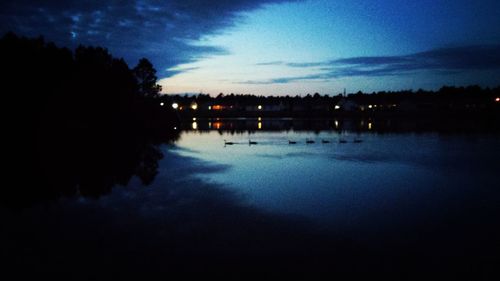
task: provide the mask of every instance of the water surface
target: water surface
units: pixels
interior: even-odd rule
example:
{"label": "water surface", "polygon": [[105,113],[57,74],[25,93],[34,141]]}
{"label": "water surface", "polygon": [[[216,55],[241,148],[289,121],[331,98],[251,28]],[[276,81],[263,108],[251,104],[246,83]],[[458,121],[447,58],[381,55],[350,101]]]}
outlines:
{"label": "water surface", "polygon": [[426,126],[388,121],[378,122],[371,120],[207,119],[190,121],[179,128],[180,136],[168,144],[148,144],[131,140],[100,145],[97,139],[90,137],[78,145],[54,145],[46,152],[50,183],[57,184],[48,200],[31,197],[43,193],[42,178],[31,178],[32,185],[10,195],[14,203],[28,198],[31,203],[20,208],[1,208],[0,217],[4,227],[0,235],[2,242],[2,258],[9,261],[8,268],[19,274],[49,275],[62,274],[70,279],[140,279],[164,276],[214,273],[221,276],[238,278],[243,273],[266,273],[309,277],[338,276],[342,279],[419,280],[495,280],[498,275],[496,259],[500,250],[500,192],[497,181],[500,151],[500,138],[495,130],[475,130],[484,127],[467,125],[463,130],[440,130],[444,125]]}
{"label": "water surface", "polygon": [[[189,130],[182,133],[177,144],[177,153],[228,167],[220,172],[200,175],[203,180],[239,194],[247,204],[270,212],[306,217],[326,228],[342,229],[355,235],[360,231],[389,231],[394,232],[394,228],[412,227],[427,220],[435,221],[451,212],[461,212],[470,207],[480,214],[481,209],[493,206],[500,196],[496,187],[496,171],[498,167],[500,142],[496,135],[441,134],[437,132],[417,133],[378,133],[367,131],[336,130],[310,131],[299,130],[267,131],[258,125],[255,130],[239,132],[213,130],[207,131]],[[314,140],[313,144],[307,144],[305,140]],[[233,142],[233,145],[224,145],[225,141]],[[290,140],[298,143],[290,145]],[[250,140],[258,144],[249,144]]]}

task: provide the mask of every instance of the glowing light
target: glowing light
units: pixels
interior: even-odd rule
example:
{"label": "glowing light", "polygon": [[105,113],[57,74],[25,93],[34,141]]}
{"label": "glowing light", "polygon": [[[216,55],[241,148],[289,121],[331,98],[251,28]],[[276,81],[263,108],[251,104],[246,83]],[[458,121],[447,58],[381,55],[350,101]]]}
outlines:
{"label": "glowing light", "polygon": [[210,106],[208,106],[208,110],[211,110],[213,108]]}
{"label": "glowing light", "polygon": [[197,120],[196,117],[193,117],[192,120],[195,121]]}
{"label": "glowing light", "polygon": [[174,130],[178,129],[176,128],[178,127],[174,127]]}
{"label": "glowing light", "polygon": [[197,110],[198,107],[197,103],[193,102],[193,104],[192,102],[190,106],[192,110]]}
{"label": "glowing light", "polygon": [[212,127],[212,123],[210,122],[208,122],[208,126],[210,130]]}
{"label": "glowing light", "polygon": [[172,106],[173,109],[178,109],[179,108],[179,104],[177,103],[173,103]]}
{"label": "glowing light", "polygon": [[370,121],[368,124],[368,129],[371,130],[372,130],[372,124]]}
{"label": "glowing light", "polygon": [[494,100],[497,102],[500,102],[500,97],[498,97]]}
{"label": "glowing light", "polygon": [[339,123],[336,119],[334,122],[335,126],[335,128],[338,128],[339,127]]}
{"label": "glowing light", "polygon": [[258,129],[262,129],[262,122],[258,122]]}
{"label": "glowing light", "polygon": [[340,109],[340,106],[339,105],[335,105],[334,109],[335,107],[335,111],[336,110]]}
{"label": "glowing light", "polygon": [[197,122],[192,122],[192,128],[193,130],[197,130],[198,129],[198,125]]}
{"label": "glowing light", "polygon": [[222,110],[223,108],[223,106],[219,105],[213,105],[212,108],[214,110]]}
{"label": "glowing light", "polygon": [[258,121],[261,121],[263,119],[260,117],[258,117]]}
{"label": "glowing light", "polygon": [[262,105],[258,105],[258,110],[262,110]]}
{"label": "glowing light", "polygon": [[220,129],[221,127],[221,123],[219,122],[215,122],[214,125],[216,129]]}
{"label": "glowing light", "polygon": [[161,101],[160,106],[164,106],[164,103],[162,102]]}
{"label": "glowing light", "polygon": [[374,105],[370,105],[367,107],[371,109],[373,106]]}

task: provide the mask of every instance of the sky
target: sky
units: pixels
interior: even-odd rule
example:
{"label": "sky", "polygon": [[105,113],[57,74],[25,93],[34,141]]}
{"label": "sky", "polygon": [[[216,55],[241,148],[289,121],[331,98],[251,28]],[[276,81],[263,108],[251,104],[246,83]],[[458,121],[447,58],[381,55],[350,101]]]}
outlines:
{"label": "sky", "polygon": [[[0,33],[11,31],[24,36],[43,36],[59,45],[74,48],[80,44],[105,46],[115,56],[124,58],[132,68],[142,56],[150,59],[156,68],[164,93],[226,93],[269,95],[292,95],[312,93],[337,94],[345,89],[349,92],[412,89],[438,89],[444,85],[460,86],[478,84],[484,87],[500,86],[500,0],[425,0],[413,1],[391,0],[362,0],[340,1],[312,0],[140,0],[133,1],[65,0],[18,0],[0,2]],[[27,71],[27,75],[37,75]]]}

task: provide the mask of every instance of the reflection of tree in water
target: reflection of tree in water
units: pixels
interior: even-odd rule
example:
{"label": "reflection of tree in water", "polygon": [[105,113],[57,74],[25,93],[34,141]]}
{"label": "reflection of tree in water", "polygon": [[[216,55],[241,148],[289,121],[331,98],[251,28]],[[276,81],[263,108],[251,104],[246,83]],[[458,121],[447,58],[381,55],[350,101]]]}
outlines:
{"label": "reflection of tree in water", "polygon": [[1,86],[4,94],[2,100],[9,110],[5,134],[7,142],[8,154],[4,159],[10,169],[6,180],[12,183],[2,189],[2,203],[10,205],[24,205],[36,202],[41,199],[56,198],[62,195],[79,195],[95,197],[109,192],[114,185],[126,185],[135,174],[145,184],[151,184],[157,172],[158,160],[163,157],[156,145],[175,140],[177,133],[172,129],[178,121],[172,109],[161,107],[157,96],[161,89],[156,83],[156,71],[146,59],[142,59],[136,68],[130,69],[124,60],[112,57],[105,48],[80,46],[73,52],[67,49],[61,49],[41,39],[20,38],[13,34],[6,34],[0,41],[0,58],[5,75]]}
{"label": "reflection of tree in water", "polygon": [[[154,179],[158,170],[158,161],[164,156],[156,145],[142,138],[135,138],[120,134],[111,134],[103,132],[97,135],[87,134],[83,132],[71,140],[58,141],[54,139],[62,137],[58,135],[49,135],[43,143],[40,153],[39,165],[44,168],[40,172],[41,178],[46,178],[45,188],[53,192],[52,196],[80,194],[84,196],[97,197],[110,191],[114,185],[127,185],[133,176],[137,176],[145,185],[149,185]],[[42,184],[42,182],[34,182],[35,186]],[[38,174],[37,170],[32,173]]]}

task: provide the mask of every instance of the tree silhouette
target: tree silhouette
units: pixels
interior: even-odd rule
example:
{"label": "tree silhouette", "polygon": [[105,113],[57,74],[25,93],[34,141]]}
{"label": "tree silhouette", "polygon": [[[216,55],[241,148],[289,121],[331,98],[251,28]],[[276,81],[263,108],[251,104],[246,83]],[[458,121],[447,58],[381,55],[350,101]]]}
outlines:
{"label": "tree silhouette", "polygon": [[138,91],[142,96],[150,98],[157,98],[161,90],[161,86],[157,84],[157,80],[156,71],[151,63],[146,58],[142,58],[137,65],[133,70],[134,75],[137,80],[138,86],[139,87]]}
{"label": "tree silhouette", "polygon": [[12,185],[0,189],[0,205],[15,206],[29,205],[41,200],[57,198],[62,195],[76,195],[96,197],[108,192],[117,184],[126,185],[132,176],[136,175],[147,185],[154,180],[162,154],[156,145],[174,140],[178,134],[173,128],[178,120],[172,109],[161,107],[155,98],[161,89],[156,83],[155,69],[148,60],[142,59],[134,70],[130,69],[123,59],[113,57],[107,49],[99,47],[79,46],[74,52],[45,42],[43,38],[29,39],[9,33],[0,39],[0,54],[1,68],[5,74],[2,78],[3,100],[8,106],[8,125],[5,131],[9,153],[3,157],[11,169],[8,180]]}

